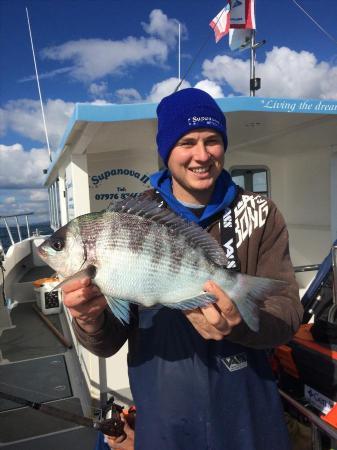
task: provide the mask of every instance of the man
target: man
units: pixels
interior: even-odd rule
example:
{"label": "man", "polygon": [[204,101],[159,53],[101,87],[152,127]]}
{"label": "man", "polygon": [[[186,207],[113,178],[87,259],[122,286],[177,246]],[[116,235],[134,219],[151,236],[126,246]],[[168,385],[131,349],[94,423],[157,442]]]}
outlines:
{"label": "man", "polygon": [[[74,329],[81,343],[95,354],[106,357],[118,351],[125,341],[129,339],[129,353],[128,358],[130,385],[137,409],[135,448],[143,450],[206,450],[261,450],[265,448],[276,450],[287,450],[289,446],[280,400],[264,349],[289,341],[300,325],[302,310],[288,248],[288,234],[283,218],[272,201],[256,194],[245,192],[236,186],[229,175],[223,168],[227,139],[225,118],[217,103],[205,92],[192,88],[174,93],[162,100],[157,108],[158,122],[157,146],[159,154],[168,169],[155,174],[150,178],[154,189],[143,194],[206,229],[222,244],[233,242],[229,265],[246,274],[284,280],[289,284],[282,295],[268,297],[262,304],[260,310],[260,328],[258,332],[251,331],[243,321],[235,305],[222,289],[211,280],[203,288],[217,297],[215,304],[184,313],[157,305],[151,308],[134,307],[134,321],[128,326],[123,326],[110,313],[98,289],[88,279],[71,282],[64,288],[65,294],[64,301],[74,318]],[[235,225],[235,217],[249,210],[250,214],[259,213],[260,220],[252,222],[248,233],[240,233],[240,220]]]}

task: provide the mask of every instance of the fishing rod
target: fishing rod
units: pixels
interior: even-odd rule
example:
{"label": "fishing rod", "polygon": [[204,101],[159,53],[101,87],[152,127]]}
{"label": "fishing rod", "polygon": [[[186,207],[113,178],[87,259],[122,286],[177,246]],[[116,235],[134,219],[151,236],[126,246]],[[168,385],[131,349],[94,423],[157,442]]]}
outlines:
{"label": "fishing rod", "polygon": [[[124,423],[121,417],[121,413],[123,413],[123,407],[115,403],[113,398],[109,399],[108,407],[111,417],[107,419],[101,419],[99,420],[73,413],[60,408],[57,408],[48,404],[30,401],[30,400],[0,391],[0,397],[7,400],[26,406],[46,414],[72,423],[99,431],[109,436],[116,437],[122,436],[124,434]],[[134,428],[135,409],[131,407],[125,417],[130,427]]]}

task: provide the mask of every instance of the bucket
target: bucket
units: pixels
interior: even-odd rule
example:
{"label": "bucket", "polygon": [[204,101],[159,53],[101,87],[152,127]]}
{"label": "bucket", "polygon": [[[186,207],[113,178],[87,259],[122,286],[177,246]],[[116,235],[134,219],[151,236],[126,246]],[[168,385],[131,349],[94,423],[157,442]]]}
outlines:
{"label": "bucket", "polygon": [[33,282],[35,294],[36,294],[36,301],[39,308],[45,315],[60,313],[62,309],[61,294],[60,290],[58,289],[52,292],[51,292],[53,288],[59,284],[59,278],[41,278]]}

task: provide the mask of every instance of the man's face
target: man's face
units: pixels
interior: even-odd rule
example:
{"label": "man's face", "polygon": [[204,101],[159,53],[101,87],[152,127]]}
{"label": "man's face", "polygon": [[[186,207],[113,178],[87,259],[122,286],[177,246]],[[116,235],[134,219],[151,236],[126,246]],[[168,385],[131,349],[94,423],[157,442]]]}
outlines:
{"label": "man's face", "polygon": [[172,150],[168,160],[168,167],[172,175],[173,191],[176,198],[185,202],[206,204],[209,200],[212,194],[215,183],[223,168],[224,160],[224,148],[222,136],[214,130],[210,129],[199,129],[190,132],[181,137]]}

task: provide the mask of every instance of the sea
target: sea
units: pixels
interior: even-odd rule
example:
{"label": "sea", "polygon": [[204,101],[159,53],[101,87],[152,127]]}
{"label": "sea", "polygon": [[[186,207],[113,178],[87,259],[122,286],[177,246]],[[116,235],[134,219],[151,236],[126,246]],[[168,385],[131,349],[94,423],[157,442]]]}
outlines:
{"label": "sea", "polygon": [[[41,235],[49,234],[53,233],[49,223],[38,223],[29,225],[31,237],[34,232],[35,234],[37,229]],[[0,241],[4,249],[5,253],[11,244],[6,227],[0,225]],[[10,226],[10,228],[14,241],[18,243],[19,239],[18,234],[16,226],[14,227]],[[20,227],[21,238],[24,239],[27,237],[27,228],[25,224]]]}

